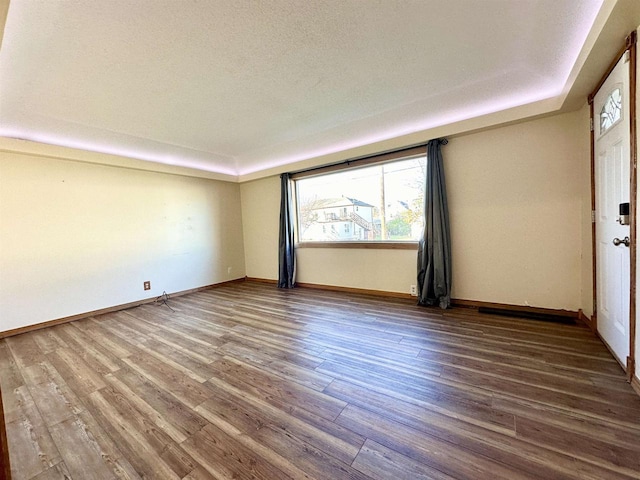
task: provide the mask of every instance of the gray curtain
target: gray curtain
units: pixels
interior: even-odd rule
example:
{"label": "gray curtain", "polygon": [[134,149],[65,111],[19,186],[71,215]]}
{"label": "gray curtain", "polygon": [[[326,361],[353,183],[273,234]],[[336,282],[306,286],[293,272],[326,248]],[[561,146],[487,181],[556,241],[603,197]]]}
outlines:
{"label": "gray curtain", "polygon": [[291,196],[290,177],[290,173],[285,173],[281,175],[281,198],[280,219],[279,242],[279,271],[278,288],[293,288],[295,285],[295,263],[294,240],[294,220],[293,204]]}
{"label": "gray curtain", "polygon": [[450,307],[451,283],[451,249],[450,230],[443,160],[440,147],[448,143],[446,139],[436,139],[428,142],[427,147],[426,182],[425,188],[424,211],[425,226],[423,236],[418,245],[417,280],[418,304],[423,305],[438,305],[442,308]]}

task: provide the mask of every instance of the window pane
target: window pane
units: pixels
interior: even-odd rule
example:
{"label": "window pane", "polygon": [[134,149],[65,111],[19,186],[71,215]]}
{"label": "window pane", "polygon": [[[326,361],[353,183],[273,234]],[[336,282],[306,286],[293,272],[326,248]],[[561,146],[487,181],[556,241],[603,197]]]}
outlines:
{"label": "window pane", "polygon": [[421,157],[379,165],[348,170],[297,180],[296,185],[298,213],[298,241],[410,241],[419,239],[423,226],[423,202],[424,196],[425,158]]}
{"label": "window pane", "polygon": [[622,111],[622,94],[620,89],[616,88],[608,97],[604,104],[600,113],[600,134],[604,133],[620,120]]}

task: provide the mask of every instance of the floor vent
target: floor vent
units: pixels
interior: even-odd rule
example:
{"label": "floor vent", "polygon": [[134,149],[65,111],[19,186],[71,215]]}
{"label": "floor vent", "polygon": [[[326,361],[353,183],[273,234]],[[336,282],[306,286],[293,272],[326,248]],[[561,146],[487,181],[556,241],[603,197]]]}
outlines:
{"label": "floor vent", "polygon": [[485,307],[480,306],[478,310],[479,313],[496,315],[514,317],[532,319],[553,322],[567,324],[575,324],[577,320],[569,316],[558,315],[553,313],[511,309],[507,308]]}

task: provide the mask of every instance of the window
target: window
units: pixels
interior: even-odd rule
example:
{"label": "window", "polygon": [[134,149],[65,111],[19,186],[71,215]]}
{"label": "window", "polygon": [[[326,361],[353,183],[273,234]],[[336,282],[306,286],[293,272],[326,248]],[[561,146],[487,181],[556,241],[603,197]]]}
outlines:
{"label": "window", "polygon": [[611,92],[604,104],[600,113],[600,134],[602,135],[621,119],[622,107],[622,96],[620,88],[617,88]]}
{"label": "window", "polygon": [[[299,242],[414,242],[419,239],[423,229],[424,186],[426,157],[414,155],[410,158],[405,158],[391,162],[348,168],[295,179],[295,186],[297,206],[297,234]],[[345,227],[339,228],[341,222]]]}

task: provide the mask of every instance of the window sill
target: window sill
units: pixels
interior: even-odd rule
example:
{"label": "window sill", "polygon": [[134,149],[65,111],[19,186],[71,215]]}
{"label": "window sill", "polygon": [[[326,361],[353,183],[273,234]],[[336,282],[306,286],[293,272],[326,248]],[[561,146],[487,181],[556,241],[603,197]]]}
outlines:
{"label": "window sill", "polygon": [[342,248],[365,249],[388,249],[411,250],[417,250],[418,246],[418,241],[396,242],[368,241],[362,242],[352,241],[330,242],[325,241],[313,242],[305,241],[296,244],[296,248]]}

